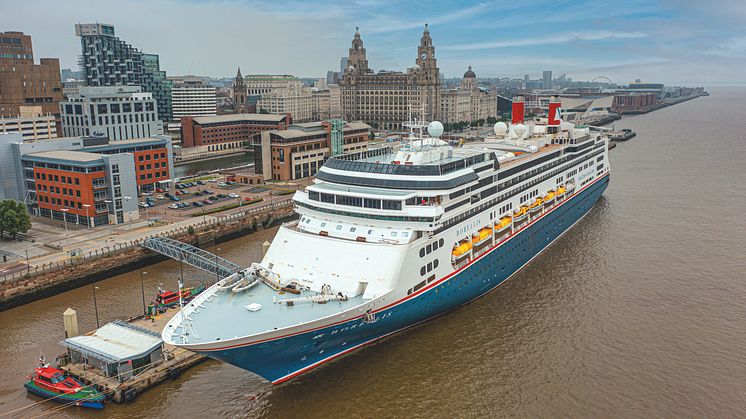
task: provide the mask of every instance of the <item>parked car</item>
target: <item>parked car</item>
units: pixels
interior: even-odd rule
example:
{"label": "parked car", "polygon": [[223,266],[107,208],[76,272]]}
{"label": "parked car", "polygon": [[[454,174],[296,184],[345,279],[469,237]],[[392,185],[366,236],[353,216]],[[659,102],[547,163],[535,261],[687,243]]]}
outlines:
{"label": "parked car", "polygon": [[149,206],[149,204],[143,201],[144,202],[140,202],[138,205],[143,208],[148,208]]}
{"label": "parked car", "polygon": [[198,201],[196,201],[191,204],[196,207],[201,207],[205,205]]}
{"label": "parked car", "polygon": [[157,195],[156,198],[157,199],[161,200],[165,199],[164,195]]}
{"label": "parked car", "polygon": [[180,208],[184,208],[189,207],[190,204],[187,202],[182,202],[178,203],[178,204]]}
{"label": "parked car", "polygon": [[226,198],[227,196],[227,195],[222,193],[218,193],[216,196],[219,198]]}
{"label": "parked car", "polygon": [[179,200],[181,199],[176,196],[172,196],[169,198],[173,201],[181,201]]}
{"label": "parked car", "polygon": [[206,184],[203,180],[199,180],[196,182],[200,185],[204,185]]}
{"label": "parked car", "polygon": [[172,209],[178,209],[179,207],[179,205],[174,203],[167,206],[169,207],[167,208]]}
{"label": "parked car", "polygon": [[167,191],[164,195],[166,198],[170,198],[172,195],[168,192]]}
{"label": "parked car", "polygon": [[145,196],[149,196],[153,194],[149,192],[142,192],[141,195]]}
{"label": "parked car", "polygon": [[225,187],[228,185],[224,182],[220,182],[216,185],[218,186],[221,187]]}
{"label": "parked car", "polygon": [[227,183],[227,185],[233,185],[237,183],[234,181],[229,181],[225,183]]}
{"label": "parked car", "polygon": [[206,205],[210,205],[213,204],[213,201],[209,200],[203,200],[202,203]]}
{"label": "parked car", "polygon": [[235,193],[231,193],[230,192],[229,197],[234,198],[239,198],[240,196],[240,195]]}

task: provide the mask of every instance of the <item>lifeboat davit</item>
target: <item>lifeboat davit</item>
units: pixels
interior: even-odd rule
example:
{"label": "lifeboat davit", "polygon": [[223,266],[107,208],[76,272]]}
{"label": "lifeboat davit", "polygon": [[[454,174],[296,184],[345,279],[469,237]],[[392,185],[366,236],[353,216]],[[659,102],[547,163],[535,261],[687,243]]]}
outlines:
{"label": "lifeboat davit", "polygon": [[554,202],[555,198],[555,191],[553,190],[549,190],[545,196],[544,195],[543,201],[545,205],[546,206],[550,205]]}
{"label": "lifeboat davit", "polygon": [[512,221],[512,217],[510,216],[504,216],[506,217],[502,217],[499,221],[495,222],[494,227],[496,235],[497,234],[501,233],[507,230],[510,226]]}
{"label": "lifeboat davit", "polygon": [[543,201],[541,197],[538,197],[529,207],[529,211],[532,213],[540,211],[542,209],[542,205]]}
{"label": "lifeboat davit", "polygon": [[524,205],[514,212],[513,217],[513,222],[517,224],[521,222],[526,218],[528,211],[528,207]]}
{"label": "lifeboat davit", "polygon": [[472,235],[472,242],[474,247],[475,247],[484,243],[491,238],[493,231],[491,227],[484,227],[477,232]]}
{"label": "lifeboat davit", "polygon": [[472,243],[467,240],[463,240],[463,241],[454,245],[452,252],[452,256],[457,259],[461,259],[469,253],[472,248]]}

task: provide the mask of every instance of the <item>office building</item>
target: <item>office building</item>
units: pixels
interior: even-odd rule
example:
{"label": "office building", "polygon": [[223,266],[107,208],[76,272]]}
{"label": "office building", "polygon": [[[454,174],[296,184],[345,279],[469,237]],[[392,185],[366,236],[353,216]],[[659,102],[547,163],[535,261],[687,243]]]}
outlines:
{"label": "office building", "polygon": [[173,82],[171,93],[172,95],[172,116],[175,121],[179,121],[183,116],[213,116],[217,115],[217,111],[216,88],[205,84],[203,80],[194,76],[185,76],[183,77],[173,77],[169,79]]}
{"label": "office building", "polygon": [[144,91],[152,94],[158,105],[158,117],[163,121],[171,121],[171,82],[167,79],[164,71],[160,70],[159,59],[157,55],[144,53],[115,36],[114,26],[105,24],[76,24],[76,35],[80,37],[82,52],[80,63],[86,85],[91,86],[118,86],[122,85],[141,86]]}
{"label": "office building", "polygon": [[59,103],[63,97],[59,60],[55,58],[41,58],[38,65],[34,63],[34,58],[31,37],[21,32],[1,32],[0,37],[0,117],[16,118],[20,116],[22,106],[40,106],[42,115],[52,115],[59,121]]}
{"label": "office building", "polygon": [[41,106],[20,106],[20,116],[13,118],[0,117],[0,134],[11,133],[20,133],[24,142],[34,141],[57,138],[56,118],[51,114],[43,115]]}
{"label": "office building", "polygon": [[441,110],[440,114],[442,121],[446,123],[468,122],[497,116],[497,93],[494,89],[479,87],[476,75],[470,65],[463,76],[462,81],[459,87],[453,89],[443,90],[441,100]]}
{"label": "office building", "polygon": [[108,86],[104,87],[81,87],[78,94],[73,94],[66,100],[61,103],[63,136],[104,136],[114,141],[160,135],[164,133],[162,120],[158,119],[156,102],[151,93],[142,92],[140,86]]}
{"label": "office building", "polygon": [[552,71],[543,71],[542,78],[542,88],[546,90],[549,90],[553,88]]}
{"label": "office building", "polygon": [[139,216],[137,197],[138,192],[154,190],[159,183],[167,184],[173,172],[171,140],[166,136],[111,142],[102,137],[69,137],[26,143],[22,142],[21,134],[3,134],[0,138],[0,198],[10,198],[23,201],[31,214],[86,225],[116,224],[137,220]]}
{"label": "office building", "polygon": [[[257,174],[263,175],[264,180],[278,180],[285,181],[303,178],[315,175],[317,171],[331,155],[346,153],[358,153],[366,151],[371,127],[363,122],[354,122],[346,123],[340,119],[331,121],[291,124],[286,129],[261,132],[261,141],[254,144],[254,169]],[[339,139],[337,144],[333,143],[335,138]]]}
{"label": "office building", "polygon": [[348,64],[340,81],[342,113],[345,120],[360,120],[370,123],[374,128],[391,129],[401,129],[403,124],[409,117],[410,112],[427,120],[438,120],[441,104],[441,81],[434,48],[428,27],[426,25],[418,49],[414,67],[408,69],[406,73],[393,71],[380,71],[376,73],[368,67],[366,52],[359,31],[355,32],[349,53]]}
{"label": "office building", "polygon": [[215,151],[247,147],[262,131],[284,129],[292,122],[292,118],[288,115],[260,114],[230,114],[228,115],[192,117],[183,117],[181,121],[181,128],[182,148],[199,147],[203,149],[194,151]]}
{"label": "office building", "polygon": [[298,80],[298,82],[288,83],[285,87],[274,89],[266,93],[262,93],[256,105],[259,112],[267,112],[271,114],[290,114],[295,122],[307,122],[316,119],[319,113],[318,107],[319,103],[311,89]]}

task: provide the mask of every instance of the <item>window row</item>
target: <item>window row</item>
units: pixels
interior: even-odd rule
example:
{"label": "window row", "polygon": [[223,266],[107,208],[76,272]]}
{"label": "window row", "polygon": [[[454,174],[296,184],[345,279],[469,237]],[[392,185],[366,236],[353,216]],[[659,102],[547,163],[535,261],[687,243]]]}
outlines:
{"label": "window row", "polygon": [[427,254],[429,254],[434,251],[441,247],[443,247],[444,243],[444,239],[440,237],[440,239],[420,249],[419,253],[420,257],[424,257]]}

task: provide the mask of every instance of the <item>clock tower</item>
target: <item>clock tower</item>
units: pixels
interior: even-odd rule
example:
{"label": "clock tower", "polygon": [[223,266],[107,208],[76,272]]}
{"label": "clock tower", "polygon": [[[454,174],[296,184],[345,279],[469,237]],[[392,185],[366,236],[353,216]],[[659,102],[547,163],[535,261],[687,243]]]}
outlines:
{"label": "clock tower", "polygon": [[438,119],[440,107],[441,85],[435,52],[428,25],[426,23],[418,50],[418,54],[416,61],[417,66],[414,70],[417,76],[417,82],[420,107],[424,108],[426,120],[431,121]]}

